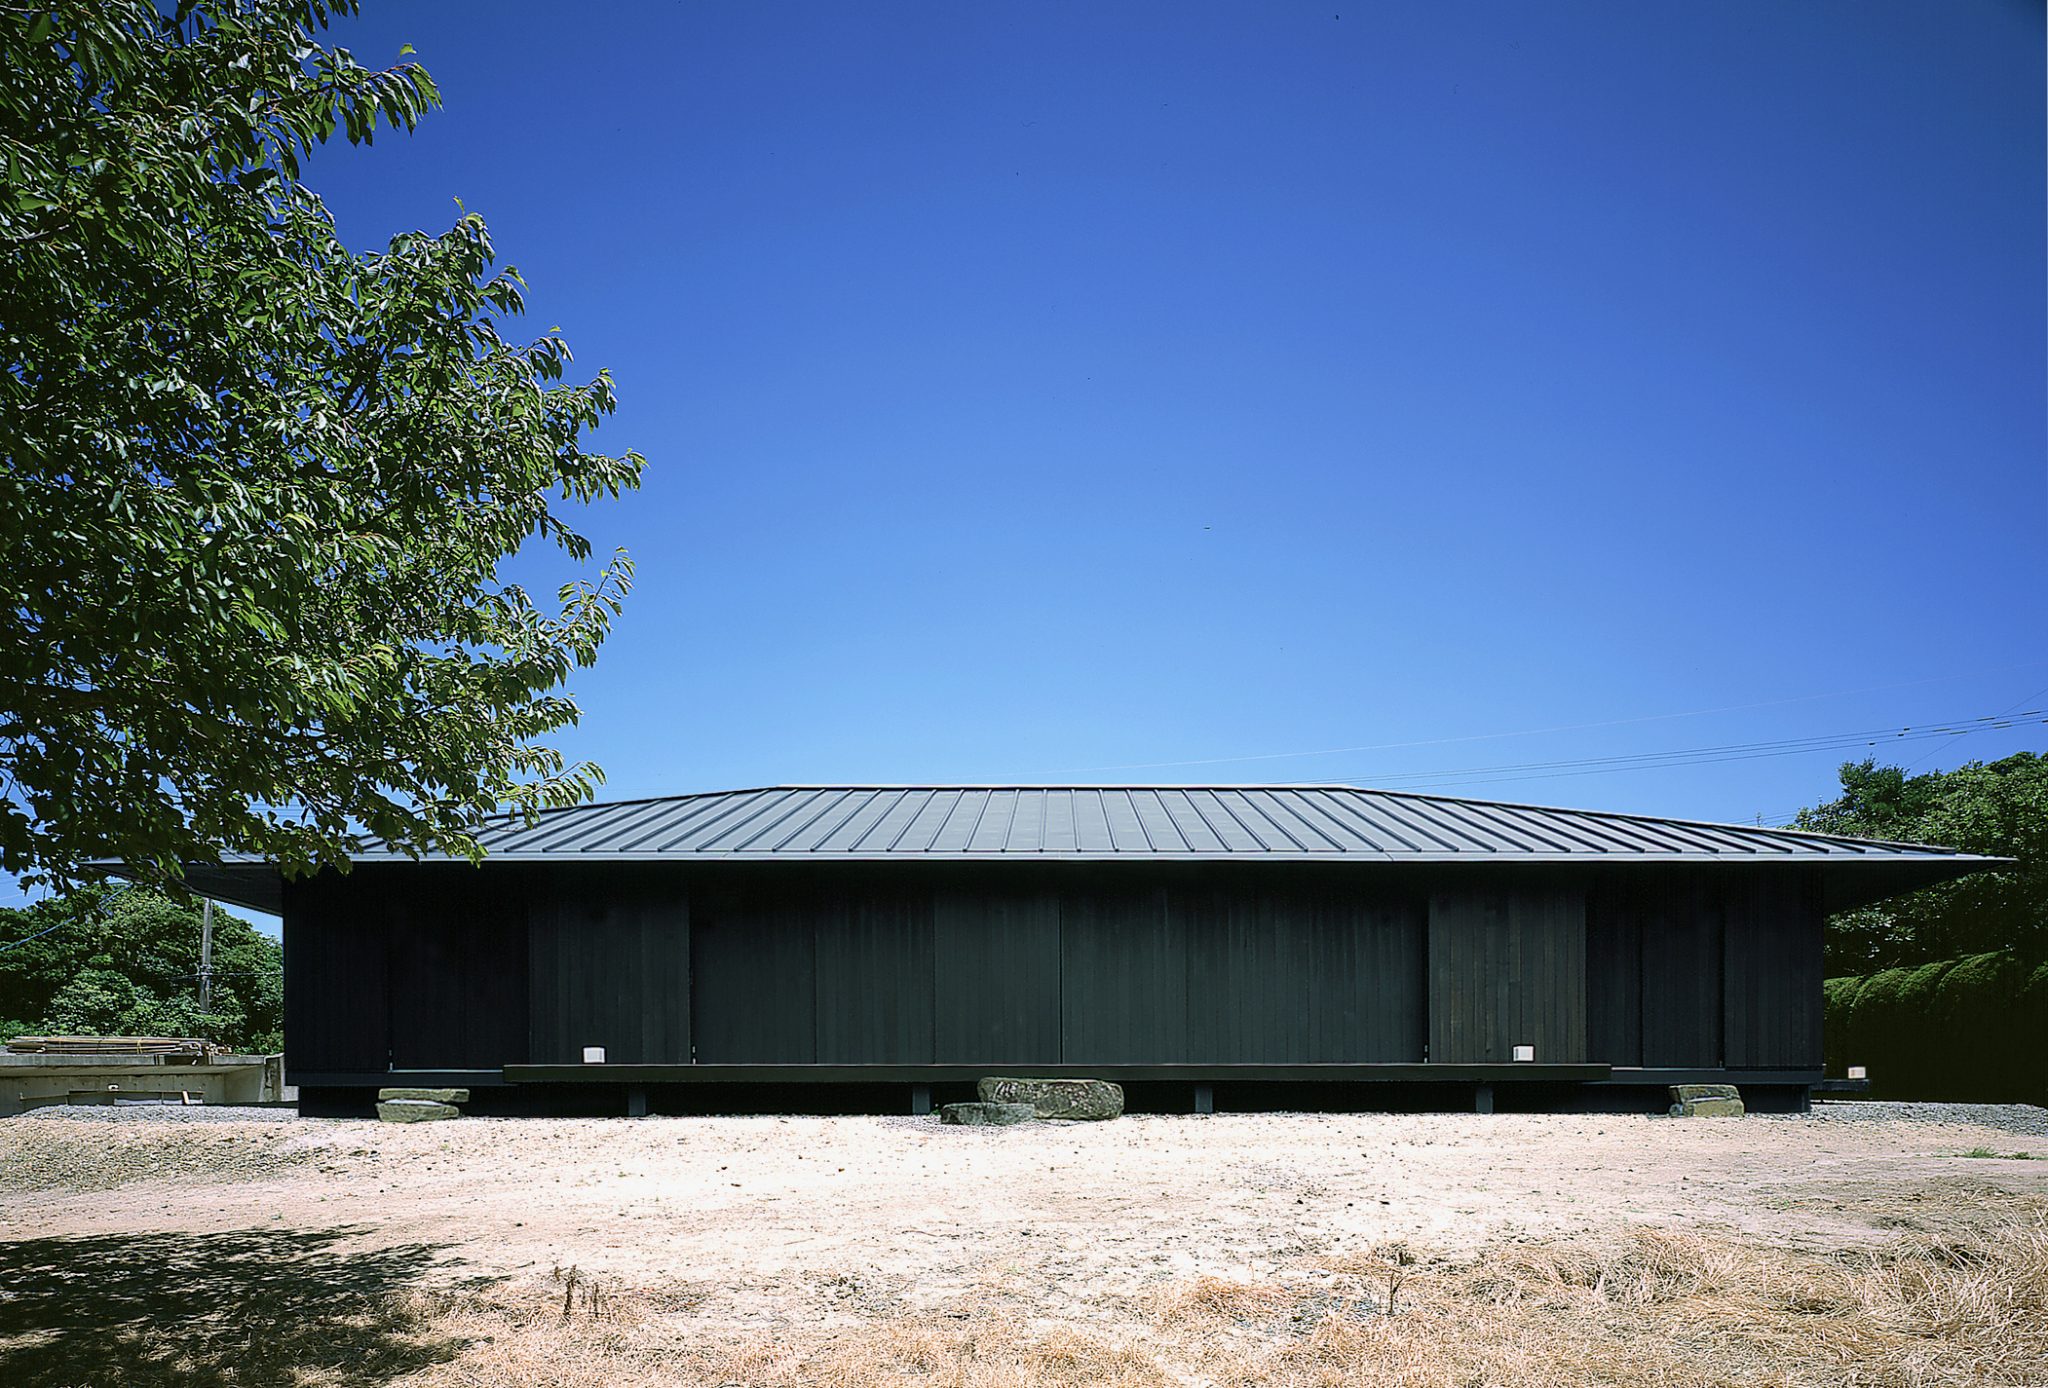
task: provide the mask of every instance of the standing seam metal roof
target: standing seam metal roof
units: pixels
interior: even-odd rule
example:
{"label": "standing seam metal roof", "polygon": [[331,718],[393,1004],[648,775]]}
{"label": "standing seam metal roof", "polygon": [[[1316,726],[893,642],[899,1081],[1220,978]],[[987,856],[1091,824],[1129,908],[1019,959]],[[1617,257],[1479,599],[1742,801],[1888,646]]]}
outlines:
{"label": "standing seam metal roof", "polygon": [[[1337,786],[847,786],[789,785],[585,805],[543,812],[534,823],[508,818],[487,825],[478,837],[492,858],[568,860],[688,859],[693,860],[1174,859],[1374,861],[1925,861],[2001,862],[1927,845],[1874,841],[1762,828]],[[374,840],[356,855],[359,860],[402,858]]]}

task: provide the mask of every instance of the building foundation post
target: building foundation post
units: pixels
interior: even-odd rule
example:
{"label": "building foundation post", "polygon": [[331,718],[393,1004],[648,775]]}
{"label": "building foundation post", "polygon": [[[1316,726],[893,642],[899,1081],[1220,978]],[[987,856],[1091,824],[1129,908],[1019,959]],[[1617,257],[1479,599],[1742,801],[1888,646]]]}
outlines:
{"label": "building foundation post", "polygon": [[1194,1085],[1194,1113],[1204,1115],[1215,1113],[1213,1085],[1204,1083]]}
{"label": "building foundation post", "polygon": [[1480,1114],[1492,1114],[1495,1110],[1494,1090],[1492,1084],[1480,1084],[1475,1087],[1474,1112]]}
{"label": "building foundation post", "polygon": [[628,1089],[626,1097],[627,1109],[627,1116],[633,1118],[647,1117],[649,1110],[647,1090],[641,1086],[633,1086]]}
{"label": "building foundation post", "polygon": [[931,1089],[929,1084],[920,1083],[911,1085],[910,1100],[910,1111],[912,1115],[929,1115],[932,1108]]}

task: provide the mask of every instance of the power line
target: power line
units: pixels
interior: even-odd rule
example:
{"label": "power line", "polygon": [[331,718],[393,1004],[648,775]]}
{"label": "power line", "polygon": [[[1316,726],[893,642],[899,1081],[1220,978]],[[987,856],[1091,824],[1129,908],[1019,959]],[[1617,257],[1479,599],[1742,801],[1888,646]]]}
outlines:
{"label": "power line", "polygon": [[[1790,812],[1781,812],[1764,818],[1774,827],[1786,827],[1793,823],[1808,807]],[[2030,703],[2048,693],[2048,688],[2044,688],[2024,697],[2002,712],[1999,717],[2013,716],[2022,704]],[[1936,746],[1912,761],[1904,764],[1898,768],[1902,774],[1910,771],[1935,755],[1940,750]]]}
{"label": "power line", "polygon": [[[2000,716],[2009,716],[2023,704],[2032,702],[2048,692],[2048,687],[2020,699]],[[1935,754],[1935,749],[1930,749],[1927,753],[1902,767],[1901,771],[1908,771],[1917,766]]]}
{"label": "power line", "polygon": [[1499,771],[1536,770],[1610,764],[1657,763],[1705,757],[1714,759],[1733,758],[1734,754],[1803,751],[1862,744],[1876,746],[1878,741],[1916,740],[2015,725],[2016,721],[2044,713],[2038,708],[2022,714],[1987,715],[1976,719],[1815,735],[1806,737],[1600,757],[1569,758],[1550,761],[1450,768],[1431,772],[1391,772],[1372,778],[1376,781],[1425,779]]}
{"label": "power line", "polygon": [[1903,738],[1912,740],[1958,731],[1947,724],[1929,727],[1896,729],[1888,728],[1750,743],[1600,757],[1572,758],[1553,761],[1457,768],[1435,773],[1389,773],[1385,779],[1428,779],[1440,775],[1457,775],[1504,770],[1534,770],[1543,768],[1672,760],[1712,754],[1778,750],[1795,751],[1847,745],[1879,738]]}
{"label": "power line", "polygon": [[0,945],[0,952],[4,952],[27,944],[75,922],[67,919],[21,939]]}
{"label": "power line", "polygon": [[1934,724],[1817,735],[1809,737],[1613,756],[1452,768],[1426,772],[1397,772],[1297,780],[1289,784],[1326,784],[1343,781],[1390,787],[1404,785],[1454,786],[1720,763],[1953,737],[2018,726],[2029,721],[2048,723],[2047,710],[2036,708],[2020,713],[2010,712]]}
{"label": "power line", "polygon": [[1892,690],[2036,668],[2048,661],[2031,661],[2005,667],[1846,690],[1833,691],[1712,708],[1504,732],[1465,735],[1312,750],[1073,768],[1057,770],[1056,775],[1185,767],[1337,755],[1369,751],[1392,750],[1590,730],[1743,711]]}
{"label": "power line", "polygon": [[[1426,778],[1423,783],[1435,786],[1462,786],[1652,769],[1663,769],[1737,762],[1818,752],[1847,750],[1859,747],[1876,747],[1879,743],[1855,739],[1836,742],[1819,742],[1809,745],[1708,756],[1674,756],[1667,759],[1618,765],[1574,766],[1534,769],[1525,774],[1493,776],[1475,775],[1457,779]],[[1987,727],[1941,730],[1901,735],[1896,741],[1918,741],[1959,736],[1991,729]],[[1377,784],[1381,778],[1357,778],[1372,779]],[[2002,723],[1998,727],[2012,726]],[[1518,768],[1501,768],[1506,771]]]}

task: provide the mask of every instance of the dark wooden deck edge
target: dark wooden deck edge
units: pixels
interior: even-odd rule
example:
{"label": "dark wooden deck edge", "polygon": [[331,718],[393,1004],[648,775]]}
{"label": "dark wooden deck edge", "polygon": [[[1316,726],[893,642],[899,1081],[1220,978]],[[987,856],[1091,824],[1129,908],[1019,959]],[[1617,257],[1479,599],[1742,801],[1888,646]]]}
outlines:
{"label": "dark wooden deck edge", "polygon": [[[500,1070],[460,1070],[288,1073],[287,1083],[314,1088],[349,1088],[400,1085],[491,1087],[533,1083],[608,1083],[649,1084],[725,1082],[908,1083],[971,1080],[990,1074],[1013,1073],[1037,1076],[1171,1081],[1476,1082],[1532,1082],[1651,1086],[1691,1083],[1820,1086],[1825,1078],[1821,1070],[1611,1067],[1603,1064],[1549,1065],[1524,1063],[1481,1065],[1450,1064],[1158,1065],[692,1065],[509,1065]],[[1868,1082],[1835,1081],[1832,1086],[1845,1090]]]}
{"label": "dark wooden deck edge", "polygon": [[517,1064],[504,1066],[504,1078],[511,1083],[591,1083],[666,1084],[683,1083],[919,1083],[974,1080],[991,1075],[1214,1083],[1235,1081],[1434,1082],[1587,1082],[1607,1079],[1612,1068],[1604,1064],[1208,1064],[1009,1065],[994,1063],[905,1065],[745,1064],[655,1065],[616,1064],[566,1065]]}
{"label": "dark wooden deck edge", "polygon": [[1618,1085],[1730,1084],[1734,1085],[1811,1086],[1821,1083],[1824,1073],[1822,1069],[1665,1068],[1645,1067],[1614,1067],[1609,1075],[1596,1082]]}
{"label": "dark wooden deck edge", "polygon": [[418,1087],[501,1087],[510,1083],[500,1069],[415,1070],[397,1070],[366,1072],[297,1072],[288,1068],[285,1081],[288,1085],[305,1088]]}

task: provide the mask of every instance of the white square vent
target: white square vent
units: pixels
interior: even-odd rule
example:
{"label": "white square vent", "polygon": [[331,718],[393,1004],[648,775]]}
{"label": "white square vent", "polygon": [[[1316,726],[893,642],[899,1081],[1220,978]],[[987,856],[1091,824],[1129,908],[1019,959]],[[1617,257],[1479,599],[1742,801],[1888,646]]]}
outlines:
{"label": "white square vent", "polygon": [[605,1062],[606,1056],[606,1049],[601,1046],[583,1047],[582,1055],[584,1064],[601,1064]]}
{"label": "white square vent", "polygon": [[1865,1066],[1856,1065],[1847,1067],[1847,1078],[1851,1080],[1863,1080],[1867,1078],[1867,1070]]}
{"label": "white square vent", "polygon": [[1534,1045],[1514,1045],[1513,1050],[1513,1060],[1519,1062],[1533,1062],[1535,1053]]}

